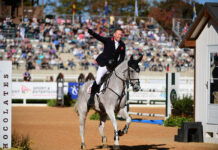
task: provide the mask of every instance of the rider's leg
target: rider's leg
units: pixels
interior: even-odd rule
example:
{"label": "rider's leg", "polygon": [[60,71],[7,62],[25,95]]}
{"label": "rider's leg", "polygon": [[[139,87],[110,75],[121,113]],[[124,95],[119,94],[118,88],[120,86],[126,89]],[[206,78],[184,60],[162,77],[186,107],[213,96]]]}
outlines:
{"label": "rider's leg", "polygon": [[99,66],[96,77],[96,80],[93,84],[91,89],[91,93],[90,97],[88,101],[88,105],[90,106],[94,104],[94,97],[97,92],[98,92],[100,87],[99,88],[101,80],[101,79],[104,75],[104,73],[105,75],[107,71],[107,67],[106,66],[102,67]]}
{"label": "rider's leg", "polygon": [[107,72],[108,71],[106,66],[102,67],[99,66],[96,76],[96,81],[97,85],[99,85],[101,81],[101,79]]}
{"label": "rider's leg", "polygon": [[92,85],[90,97],[88,101],[88,106],[90,106],[94,104],[94,98],[95,94],[97,91],[99,89],[97,83],[96,85],[96,81],[94,81],[93,85]]}

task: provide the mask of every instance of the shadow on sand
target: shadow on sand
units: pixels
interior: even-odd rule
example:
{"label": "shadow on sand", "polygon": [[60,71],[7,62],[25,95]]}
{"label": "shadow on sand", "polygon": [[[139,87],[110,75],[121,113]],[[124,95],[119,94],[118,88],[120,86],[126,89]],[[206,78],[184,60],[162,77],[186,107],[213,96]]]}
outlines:
{"label": "shadow on sand", "polygon": [[[152,149],[157,150],[168,150],[171,148],[162,147],[166,145],[167,144],[161,144],[155,145],[155,144],[153,145],[140,145],[130,146],[120,145],[120,150],[148,150]],[[104,149],[106,148],[102,148],[102,146],[97,146],[97,147],[93,149],[89,149],[92,150],[100,149]],[[109,147],[105,149],[111,150],[113,150],[113,145],[109,145],[107,146]]]}

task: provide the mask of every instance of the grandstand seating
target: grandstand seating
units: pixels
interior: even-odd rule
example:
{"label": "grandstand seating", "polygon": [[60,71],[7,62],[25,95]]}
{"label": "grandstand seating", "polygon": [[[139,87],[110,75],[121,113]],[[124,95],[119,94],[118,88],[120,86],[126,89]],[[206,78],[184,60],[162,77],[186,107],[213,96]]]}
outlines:
{"label": "grandstand seating", "polygon": [[[24,26],[25,28],[25,40],[20,35],[20,31],[21,25],[17,25],[16,27],[6,25],[1,29],[0,36],[0,59],[8,59],[13,61],[13,73],[20,77],[24,73],[26,69],[31,69],[30,73],[39,75],[40,74],[48,76],[49,74],[53,75],[62,72],[67,75],[83,73],[88,75],[88,72],[96,72],[96,67],[94,63],[94,58],[96,54],[101,52],[102,48],[101,44],[88,36],[84,27],[82,27],[76,22],[73,26],[67,23],[63,24],[54,23],[50,20],[49,22],[45,23],[31,22],[27,21]],[[108,32],[113,30],[115,25],[123,28],[125,33],[125,41],[127,49],[127,55],[136,54],[139,52],[144,53],[144,57],[141,66],[142,74],[150,74],[163,75],[166,71],[168,64],[170,67],[170,71],[182,71],[182,74],[189,76],[193,76],[193,51],[188,49],[179,49],[176,42],[172,37],[168,36],[158,23],[157,23],[151,18],[142,18],[138,24],[135,23],[131,17],[129,22],[122,21],[122,18],[118,17],[121,23],[118,22],[113,25],[103,24],[101,18],[94,18],[94,19],[87,21],[92,24],[95,31],[98,32],[100,27],[102,31],[100,34],[104,36],[108,36]],[[55,42],[57,36],[60,41],[64,39],[64,46],[63,51],[60,43],[58,51]],[[70,63],[71,59],[76,66],[71,69]],[[6,47],[4,47],[4,40],[6,43]],[[63,62],[60,67],[59,62]],[[89,70],[84,70],[86,66]],[[28,68],[29,65],[33,67]],[[51,30],[47,30],[48,27]],[[1,40],[1,34],[3,37]]]}

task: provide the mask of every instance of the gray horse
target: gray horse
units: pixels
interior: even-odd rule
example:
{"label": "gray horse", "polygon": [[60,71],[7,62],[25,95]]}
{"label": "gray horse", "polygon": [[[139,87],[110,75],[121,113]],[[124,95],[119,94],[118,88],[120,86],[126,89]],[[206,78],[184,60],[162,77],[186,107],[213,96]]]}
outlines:
{"label": "gray horse", "polygon": [[[115,132],[114,141],[115,139],[114,149],[119,149],[119,137],[127,133],[131,119],[127,112],[125,108],[126,100],[125,88],[126,86],[126,81],[130,81],[131,86],[133,87],[133,91],[140,91],[139,74],[140,70],[138,64],[142,58],[141,54],[137,60],[134,60],[132,55],[129,61],[125,60],[119,65],[115,68],[110,77],[105,84],[103,89],[96,95],[95,95],[93,108],[100,114],[100,121],[99,130],[102,137],[102,143],[104,148],[107,147],[107,140],[104,134],[104,125],[106,121],[108,115],[113,125]],[[80,89],[78,95],[78,99],[75,105],[74,110],[78,113],[80,121],[80,127],[81,145],[81,149],[86,149],[84,137],[85,129],[85,122],[87,114],[89,110],[87,103],[90,96],[88,90],[94,82],[90,81],[85,83]],[[118,113],[122,118],[126,119],[126,124],[123,129],[118,131],[117,120],[116,122],[115,113]]]}

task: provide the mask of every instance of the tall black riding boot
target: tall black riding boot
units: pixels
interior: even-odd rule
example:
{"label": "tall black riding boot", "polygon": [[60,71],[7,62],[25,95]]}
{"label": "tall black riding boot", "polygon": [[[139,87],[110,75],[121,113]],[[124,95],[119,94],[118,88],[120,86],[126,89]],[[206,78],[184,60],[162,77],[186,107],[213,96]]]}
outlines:
{"label": "tall black riding boot", "polygon": [[89,107],[93,105],[94,103],[94,97],[96,93],[98,90],[99,84],[98,86],[96,82],[94,82],[92,86],[91,91],[90,97],[88,101],[88,105]]}

